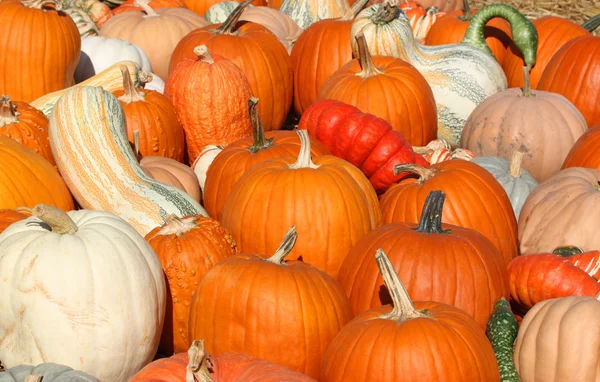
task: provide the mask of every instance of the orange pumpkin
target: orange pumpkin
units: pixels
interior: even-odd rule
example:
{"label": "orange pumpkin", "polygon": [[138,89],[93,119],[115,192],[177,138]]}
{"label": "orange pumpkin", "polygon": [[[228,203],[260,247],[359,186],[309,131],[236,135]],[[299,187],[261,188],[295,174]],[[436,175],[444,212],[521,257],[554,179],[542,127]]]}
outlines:
{"label": "orange pumpkin", "polygon": [[0,94],[6,94],[15,99],[28,103],[46,94],[66,88],[74,84],[74,73],[80,56],[81,40],[76,24],[66,13],[57,10],[57,0],[26,0],[20,1],[10,0],[0,2],[0,57],[4,58],[0,60]]}
{"label": "orange pumpkin", "polygon": [[13,139],[39,154],[49,161],[52,165],[56,164],[50,147],[48,135],[48,128],[49,122],[46,116],[40,111],[24,102],[12,102],[8,96],[2,96],[0,99],[0,134]]}
{"label": "orange pumpkin", "polygon": [[585,167],[600,170],[600,124],[587,130],[577,141],[571,149],[564,162],[562,168],[577,167]]}
{"label": "orange pumpkin", "polygon": [[281,129],[291,105],[293,92],[292,87],[292,75],[289,56],[286,49],[272,32],[261,25],[245,21],[238,21],[245,7],[250,4],[253,0],[244,0],[229,16],[223,24],[207,26],[193,31],[183,38],[176,47],[171,58],[169,70],[171,74],[180,62],[186,59],[195,57],[193,51],[196,46],[206,45],[213,55],[218,55],[230,60],[242,70],[246,76],[252,89],[252,94],[261,100],[259,111],[266,131]]}
{"label": "orange pumpkin", "polygon": [[157,227],[146,235],[146,239],[155,251],[166,275],[168,287],[166,315],[159,349],[165,354],[185,351],[189,346],[191,341],[188,336],[188,324],[192,295],[196,287],[208,271],[222,259],[239,252],[235,241],[229,233],[215,220],[201,216],[189,216],[181,219],[171,214],[162,227]]}
{"label": "orange pumpkin", "polygon": [[156,91],[150,90],[136,89],[133,83],[127,66],[122,65],[121,70],[123,78],[123,90],[118,90],[113,93],[118,99],[123,108],[126,120],[127,133],[129,142],[134,144],[134,132],[139,131],[139,151],[142,156],[161,156],[183,162],[184,156],[184,131],[178,120],[176,112],[170,100],[162,94]]}
{"label": "orange pumpkin", "polygon": [[412,172],[417,178],[405,178],[388,190],[381,199],[381,205],[384,224],[407,222],[415,223],[419,222],[421,211],[416,207],[423,204],[430,191],[441,189],[449,198],[444,207],[443,222],[475,230],[487,237],[500,251],[506,265],[518,255],[517,224],[509,198],[503,188],[489,172],[482,167],[469,161],[456,159],[442,162],[425,169],[417,165],[408,164],[396,166],[395,172]]}
{"label": "orange pumpkin", "polygon": [[0,233],[1,233],[13,223],[24,219],[28,217],[19,212],[12,210],[0,210]]}
{"label": "orange pumpkin", "polygon": [[491,382],[500,381],[499,371],[493,349],[484,332],[470,316],[455,307],[440,302],[419,302],[413,303],[384,251],[378,248],[375,259],[392,301],[392,306],[387,305],[370,310],[359,315],[346,325],[330,344],[324,356],[320,382],[341,382],[350,381],[373,382],[388,381],[392,382],[451,381],[480,381]]}
{"label": "orange pumpkin", "polygon": [[[258,112],[258,99],[253,98],[248,101],[249,112],[253,128],[253,136],[239,140],[229,145],[220,153],[216,157],[209,167],[206,176],[203,199],[203,205],[209,215],[217,220],[221,221],[226,200],[232,189],[242,175],[252,166],[263,161],[285,156],[296,156],[300,153],[301,142],[296,133],[292,131],[273,131],[265,133]],[[315,139],[311,139],[311,155],[316,156],[329,154],[328,148]]]}
{"label": "orange pumpkin", "polygon": [[239,179],[227,198],[223,211],[222,224],[231,232],[243,251],[253,253],[270,253],[275,250],[286,226],[296,225],[300,236],[304,238],[296,247],[290,258],[300,259],[335,277],[348,252],[361,237],[380,225],[381,219],[377,196],[370,182],[358,168],[339,158],[327,155],[317,157],[312,161],[310,155],[310,141],[306,130],[297,130],[302,142],[298,157],[281,157],[254,165]]}
{"label": "orange pumpkin", "polygon": [[371,57],[364,36],[360,33],[357,37],[359,59],[353,60],[337,71],[324,83],[318,95],[318,100],[331,99],[355,106],[365,113],[369,113],[390,122],[394,130],[401,132],[409,143],[414,146],[423,146],[437,137],[437,126],[436,103],[431,89],[426,79],[411,65],[400,59],[386,56]]}
{"label": "orange pumpkin", "polygon": [[233,62],[218,55],[210,53],[205,44],[194,48],[195,60],[187,59],[179,64],[166,81],[165,94],[169,97],[176,109],[186,134],[187,150],[190,163],[193,163],[205,146],[210,144],[217,145],[226,145],[244,137],[251,135],[252,130],[247,111],[247,99],[252,96],[251,86],[242,70]]}
{"label": "orange pumpkin", "polygon": [[[151,0],[150,3],[153,8],[186,8],[185,0]],[[143,9],[135,4],[135,0],[126,0],[120,5],[112,10],[112,13],[115,15],[128,11],[140,11]]]}

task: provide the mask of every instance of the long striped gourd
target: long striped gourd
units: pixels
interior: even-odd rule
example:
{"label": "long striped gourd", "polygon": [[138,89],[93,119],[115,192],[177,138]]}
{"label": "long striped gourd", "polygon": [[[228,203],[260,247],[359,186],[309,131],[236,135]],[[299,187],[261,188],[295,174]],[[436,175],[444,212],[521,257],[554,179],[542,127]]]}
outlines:
{"label": "long striped gourd", "polygon": [[141,87],[142,83],[139,77],[141,70],[135,62],[131,61],[122,61],[117,63],[92,77],[84,81],[69,88],[50,93],[39,98],[29,104],[40,110],[49,118],[54,106],[61,96],[71,89],[78,87],[89,86],[100,86],[110,92],[123,89],[123,79],[120,67],[123,65],[127,66],[133,82],[136,87]]}
{"label": "long striped gourd", "polygon": [[82,208],[112,212],[129,222],[143,237],[152,229],[163,224],[165,218],[171,213],[181,217],[193,214],[208,216],[205,210],[185,192],[168,185],[156,181],[147,176],[139,165],[127,137],[123,109],[115,96],[100,87],[74,87],[65,93],[56,104],[50,118],[49,136],[53,154],[59,170],[69,189]]}

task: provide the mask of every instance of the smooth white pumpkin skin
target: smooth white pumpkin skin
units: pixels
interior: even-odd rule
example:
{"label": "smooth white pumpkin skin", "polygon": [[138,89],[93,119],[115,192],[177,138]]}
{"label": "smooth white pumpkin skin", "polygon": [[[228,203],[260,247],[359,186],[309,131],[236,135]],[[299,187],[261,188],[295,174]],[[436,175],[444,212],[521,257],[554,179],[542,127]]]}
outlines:
{"label": "smooth white pumpkin skin", "polygon": [[191,166],[196,175],[203,195],[204,195],[204,191],[208,169],[219,153],[224,150],[222,146],[212,145],[206,145],[202,150],[197,158]]}
{"label": "smooth white pumpkin skin", "polygon": [[75,83],[79,83],[90,78],[117,63],[123,61],[130,61],[135,62],[142,71],[151,72],[152,68],[151,64],[145,52],[138,46],[128,41],[116,38],[109,38],[98,36],[90,36],[82,39],[81,46],[81,54],[79,62],[74,74]]}
{"label": "smooth white pumpkin skin", "polygon": [[481,166],[493,175],[495,179],[499,182],[506,192],[510,200],[516,218],[518,221],[522,207],[531,191],[538,185],[538,182],[530,175],[528,171],[522,168],[520,177],[515,177],[509,173],[510,163],[506,159],[495,157],[475,157],[470,161]]}
{"label": "smooth white pumpkin skin", "polygon": [[144,84],[144,89],[157,91],[158,92],[162,94],[164,94],[165,83],[163,79],[162,79],[157,75],[151,72],[152,76],[152,81],[148,83]]}
{"label": "smooth white pumpkin skin", "polygon": [[161,183],[150,178],[139,165],[127,137],[123,109],[115,96],[99,87],[76,87],[66,92],[56,104],[50,118],[49,138],[53,154],[56,160],[58,168],[69,189],[82,208],[112,212],[126,220],[130,224],[143,236],[156,227],[164,224],[164,220],[170,213],[181,217],[197,214],[208,216],[202,206],[186,193],[172,186]]}
{"label": "smooth white pumpkin skin", "polygon": [[165,311],[166,291],[163,272],[157,256],[142,236],[126,222],[113,214],[101,211],[80,210],[67,212],[79,229],[75,234],[59,234],[49,231],[48,227],[38,219],[33,217],[14,223],[0,235],[0,358],[7,368],[23,364],[58,363],[89,373],[102,381],[125,381],[152,360],[159,343]]}

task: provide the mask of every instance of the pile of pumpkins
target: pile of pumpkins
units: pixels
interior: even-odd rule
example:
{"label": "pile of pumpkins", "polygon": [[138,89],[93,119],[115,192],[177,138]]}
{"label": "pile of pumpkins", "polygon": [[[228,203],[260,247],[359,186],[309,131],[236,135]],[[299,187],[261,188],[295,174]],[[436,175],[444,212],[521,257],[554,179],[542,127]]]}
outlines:
{"label": "pile of pumpkins", "polygon": [[0,382],[283,381],[600,381],[600,155],[600,38],[589,33],[600,25],[600,14],[582,25],[552,15],[530,21],[516,9],[500,3],[472,11],[467,0],[380,1],[252,0],[1,0],[0,5],[0,57],[0,106]]}

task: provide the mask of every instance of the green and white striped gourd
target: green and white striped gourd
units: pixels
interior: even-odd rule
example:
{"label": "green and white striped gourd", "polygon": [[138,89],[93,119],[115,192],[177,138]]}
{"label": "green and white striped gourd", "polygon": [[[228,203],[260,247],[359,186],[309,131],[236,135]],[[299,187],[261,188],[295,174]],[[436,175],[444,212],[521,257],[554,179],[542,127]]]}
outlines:
{"label": "green and white striped gourd", "polygon": [[115,96],[99,87],[85,87],[74,87],[65,93],[56,104],[50,118],[49,138],[53,153],[59,170],[71,192],[82,208],[112,212],[125,220],[144,236],[155,227],[163,225],[165,219],[170,213],[180,217],[199,214],[208,216],[205,210],[191,197],[179,189],[153,180],[142,169],[127,138],[123,109]]}
{"label": "green and white striped gourd", "polygon": [[[223,23],[235,8],[239,6],[240,2],[234,1],[222,1],[224,2],[217,3],[210,7],[206,12],[204,16],[207,21],[211,24],[219,24]],[[253,7],[251,4],[246,7],[249,8]]]}

